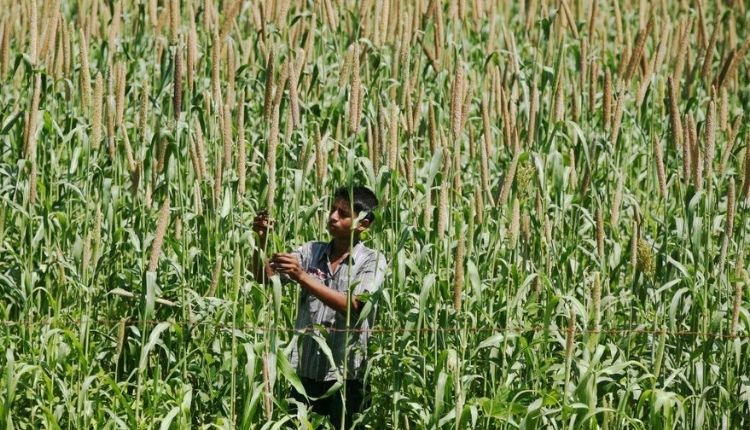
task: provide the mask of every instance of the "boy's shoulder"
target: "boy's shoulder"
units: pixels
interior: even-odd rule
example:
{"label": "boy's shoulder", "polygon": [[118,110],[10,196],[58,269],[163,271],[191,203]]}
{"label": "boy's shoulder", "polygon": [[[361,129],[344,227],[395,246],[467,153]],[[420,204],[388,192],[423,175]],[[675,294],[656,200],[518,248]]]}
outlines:
{"label": "boy's shoulder", "polygon": [[376,249],[368,247],[368,246],[361,242],[357,244],[356,253],[354,257],[355,261],[360,259],[366,262],[375,263],[379,262],[385,264],[386,260],[384,254]]}

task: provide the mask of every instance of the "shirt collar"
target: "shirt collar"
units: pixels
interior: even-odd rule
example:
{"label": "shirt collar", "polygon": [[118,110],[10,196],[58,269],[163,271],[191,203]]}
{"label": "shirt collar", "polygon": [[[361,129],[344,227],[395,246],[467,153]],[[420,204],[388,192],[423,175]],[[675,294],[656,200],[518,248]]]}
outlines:
{"label": "shirt collar", "polygon": [[[364,246],[361,241],[357,241],[350,250],[348,255],[346,261],[351,264],[355,264],[357,261],[361,250]],[[333,239],[327,244],[323,253],[320,257],[330,259],[330,255],[333,249]]]}

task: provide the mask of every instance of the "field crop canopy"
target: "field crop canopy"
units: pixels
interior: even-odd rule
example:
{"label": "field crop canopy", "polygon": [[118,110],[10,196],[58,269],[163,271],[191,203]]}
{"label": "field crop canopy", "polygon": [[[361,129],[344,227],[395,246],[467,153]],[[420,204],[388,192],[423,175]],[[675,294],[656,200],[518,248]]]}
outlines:
{"label": "field crop canopy", "polygon": [[[330,240],[325,226],[336,187],[368,186],[381,202],[363,244],[384,254],[388,268],[382,288],[361,296],[362,314],[349,314],[351,327],[372,317],[364,379],[369,395],[359,423],[371,429],[593,429],[750,428],[750,243],[750,9],[745,1],[528,0],[524,1],[408,0],[0,0],[0,428],[244,428],[332,428],[328,420],[291,398],[291,389],[304,386],[290,357],[294,342],[309,335],[333,362],[326,326],[295,332],[300,286],[275,276],[263,283],[251,271],[256,253],[264,260],[313,240]],[[264,208],[274,221],[266,242],[253,231],[253,219]],[[331,395],[343,393],[349,368],[340,368]]]}

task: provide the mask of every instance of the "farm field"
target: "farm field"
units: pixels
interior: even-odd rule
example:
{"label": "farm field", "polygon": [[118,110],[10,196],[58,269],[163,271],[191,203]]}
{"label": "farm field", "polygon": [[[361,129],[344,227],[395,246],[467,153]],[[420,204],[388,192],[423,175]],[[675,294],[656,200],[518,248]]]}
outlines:
{"label": "farm field", "polygon": [[327,428],[323,417],[294,407],[288,390],[301,383],[289,361],[300,288],[275,282],[265,286],[255,280],[248,266],[259,241],[251,228],[254,216],[266,207],[276,222],[263,253],[289,251],[310,240],[324,240],[333,189],[362,183],[375,191],[382,203],[365,244],[384,253],[390,268],[382,289],[369,298],[377,308],[366,379],[372,397],[360,420],[367,428],[750,429],[750,280],[744,259],[750,257],[750,130],[747,119],[750,102],[750,11],[744,1],[527,0],[523,2],[476,0],[0,0],[0,427],[6,429],[165,428]]}

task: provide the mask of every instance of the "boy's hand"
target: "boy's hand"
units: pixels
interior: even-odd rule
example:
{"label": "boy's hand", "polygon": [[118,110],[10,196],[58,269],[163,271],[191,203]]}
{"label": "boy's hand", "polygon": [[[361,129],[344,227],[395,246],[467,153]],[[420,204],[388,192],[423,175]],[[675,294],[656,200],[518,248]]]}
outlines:
{"label": "boy's hand", "polygon": [[304,271],[296,255],[287,253],[275,253],[272,257],[270,265],[276,272],[286,274],[292,279],[296,281],[300,278]]}
{"label": "boy's hand", "polygon": [[253,223],[253,230],[258,234],[261,239],[265,239],[267,235],[268,230],[273,227],[273,220],[269,219],[267,210],[263,208],[255,217]]}

